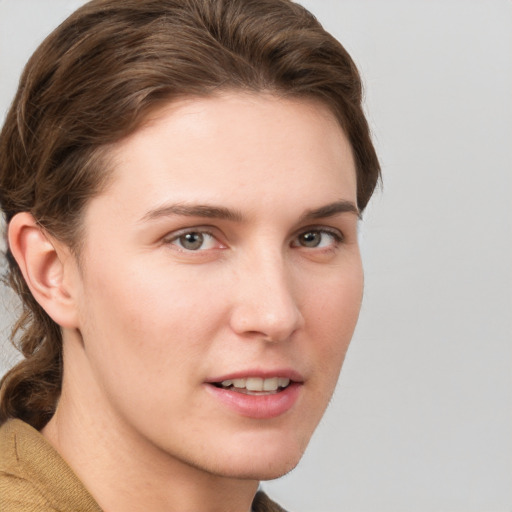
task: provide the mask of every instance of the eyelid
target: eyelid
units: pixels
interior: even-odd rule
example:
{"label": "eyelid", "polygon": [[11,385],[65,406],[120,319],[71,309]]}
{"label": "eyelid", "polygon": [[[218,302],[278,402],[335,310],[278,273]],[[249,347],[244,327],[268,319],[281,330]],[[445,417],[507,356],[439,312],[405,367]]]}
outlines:
{"label": "eyelid", "polygon": [[[212,237],[217,241],[220,247],[218,248],[225,248],[226,244],[221,240],[217,231],[217,230],[212,227],[206,226],[192,226],[180,229],[169,233],[162,238],[162,242],[166,245],[170,245],[181,237],[186,235],[190,233],[194,233],[205,234]],[[196,252],[198,253],[206,250],[191,251],[177,245],[175,245],[179,251],[190,253]]]}
{"label": "eyelid", "polygon": [[[296,233],[292,239],[291,246],[294,247],[302,248],[306,250],[314,251],[331,250],[341,244],[345,241],[345,236],[343,232],[339,229],[327,226],[319,225],[314,225],[302,228],[298,231]],[[317,232],[324,233],[334,238],[334,243],[328,247],[309,247],[303,246],[298,243],[298,238],[302,235],[309,232]]]}
{"label": "eyelid", "polygon": [[313,225],[311,226],[307,226],[298,230],[294,236],[295,239],[302,234],[315,231],[320,232],[326,233],[333,236],[337,241],[342,242],[345,238],[344,233],[338,228],[328,226],[320,225]]}

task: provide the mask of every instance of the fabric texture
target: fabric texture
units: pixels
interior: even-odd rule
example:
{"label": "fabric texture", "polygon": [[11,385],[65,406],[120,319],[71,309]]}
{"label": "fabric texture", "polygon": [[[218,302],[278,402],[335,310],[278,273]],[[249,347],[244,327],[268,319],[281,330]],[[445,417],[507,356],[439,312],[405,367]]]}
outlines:
{"label": "fabric texture", "polygon": [[29,425],[20,420],[14,419],[6,422],[0,429],[0,511],[5,512],[68,512],[72,511],[81,512],[103,512],[68,465],[39,432]]}
{"label": "fabric texture", "polygon": [[[40,433],[28,424],[18,419],[12,419],[0,426],[0,512],[103,512],[72,470]],[[253,512],[287,512],[260,491],[256,494],[253,504]]]}

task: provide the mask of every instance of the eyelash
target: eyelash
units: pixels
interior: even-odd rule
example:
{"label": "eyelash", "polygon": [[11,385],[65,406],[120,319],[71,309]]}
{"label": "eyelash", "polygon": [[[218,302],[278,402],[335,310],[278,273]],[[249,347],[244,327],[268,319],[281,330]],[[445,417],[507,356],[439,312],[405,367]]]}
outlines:
{"label": "eyelash", "polygon": [[[193,228],[184,230],[174,234],[170,237],[165,238],[164,241],[166,244],[173,245],[177,245],[178,249],[184,252],[191,252],[189,253],[197,252],[201,252],[201,249],[197,250],[187,248],[182,245],[179,245],[175,242],[179,242],[181,238],[182,239],[188,235],[198,235],[211,237],[212,239],[217,241],[218,244],[223,245],[214,234],[210,231],[206,229],[202,228]],[[203,251],[206,249],[202,249]]]}
{"label": "eyelash", "polygon": [[[324,227],[320,227],[312,226],[307,229],[302,231],[297,235],[296,234],[295,240],[298,240],[299,238],[312,233],[316,233],[324,235],[327,235],[332,238],[334,247],[335,248],[339,246],[344,240],[343,232],[342,234],[339,230],[329,229]],[[333,248],[332,246],[319,248],[318,246],[310,247],[308,248],[314,249],[332,250]],[[293,244],[293,246],[307,248],[309,247],[296,244]]]}
{"label": "eyelash", "polygon": [[[313,226],[303,230],[295,236],[291,246],[294,247],[309,249],[318,249],[318,246],[308,247],[300,244],[298,241],[301,237],[311,233],[326,235],[332,238],[334,247],[320,247],[320,250],[331,250],[344,242],[344,235],[338,230],[328,229],[324,227],[319,227]],[[203,228],[191,228],[174,234],[170,237],[164,239],[165,244],[176,245],[180,251],[193,253],[196,252],[201,252],[210,249],[201,249],[203,243],[196,249],[191,249],[183,247],[182,243],[178,244],[179,241],[188,235],[200,235],[203,237],[205,235],[217,241],[218,244],[224,248],[223,244],[218,239],[211,231]],[[322,244],[321,240],[318,244]]]}

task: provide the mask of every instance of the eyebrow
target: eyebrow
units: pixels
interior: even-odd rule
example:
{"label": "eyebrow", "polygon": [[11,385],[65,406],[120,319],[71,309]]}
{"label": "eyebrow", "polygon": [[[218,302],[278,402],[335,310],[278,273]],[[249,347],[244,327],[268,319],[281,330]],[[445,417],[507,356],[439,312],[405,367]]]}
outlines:
{"label": "eyebrow", "polygon": [[156,219],[162,217],[166,217],[174,215],[196,217],[213,218],[237,222],[241,222],[245,219],[240,211],[226,208],[221,206],[194,204],[195,205],[179,204],[175,204],[167,205],[151,210],[144,215],[141,220],[146,221]]}
{"label": "eyebrow", "polygon": [[319,208],[307,211],[301,218],[302,222],[311,220],[331,217],[341,213],[351,213],[355,214],[359,218],[361,217],[361,213],[355,203],[345,200],[340,200],[321,207]]}
{"label": "eyebrow", "polygon": [[[148,221],[163,217],[176,215],[183,216],[221,219],[236,222],[243,222],[245,219],[244,215],[238,210],[226,208],[221,206],[196,204],[190,205],[180,203],[161,206],[149,211],[142,217],[141,221]],[[358,208],[352,201],[340,200],[318,208],[307,211],[300,219],[301,222],[331,217],[341,213],[352,213],[360,217],[360,213]]]}

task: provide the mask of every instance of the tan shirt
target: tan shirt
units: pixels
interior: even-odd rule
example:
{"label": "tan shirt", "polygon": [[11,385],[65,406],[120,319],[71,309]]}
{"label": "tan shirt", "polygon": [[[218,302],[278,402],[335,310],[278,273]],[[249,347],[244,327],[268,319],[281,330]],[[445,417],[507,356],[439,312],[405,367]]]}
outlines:
{"label": "tan shirt", "polygon": [[[69,466],[37,430],[20,420],[13,418],[0,427],[0,512],[103,512],[98,505]],[[254,512],[286,512],[273,502],[263,492],[258,492],[253,503]]]}

